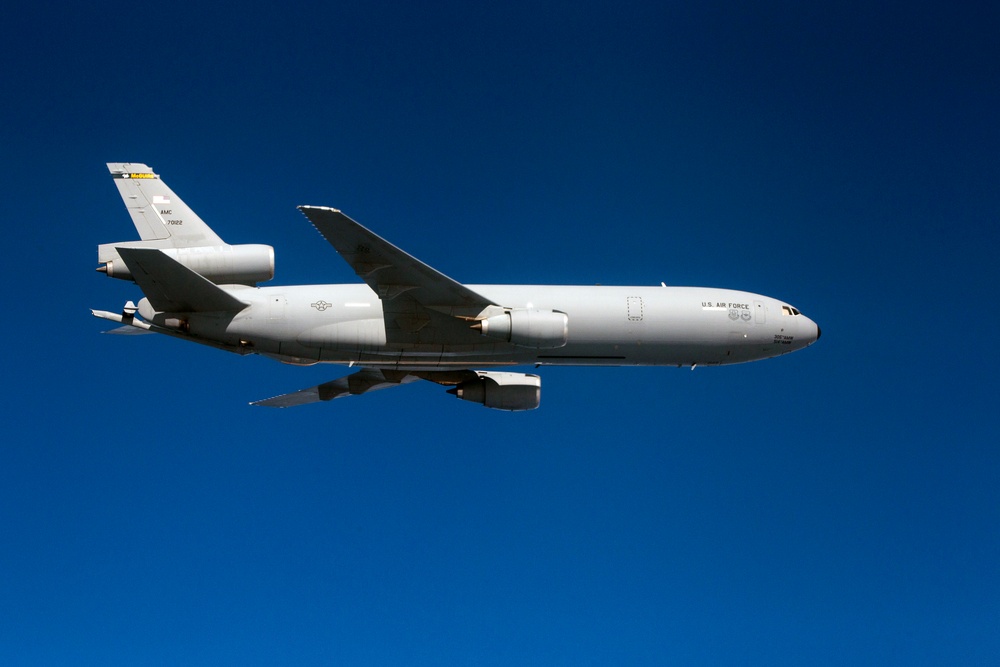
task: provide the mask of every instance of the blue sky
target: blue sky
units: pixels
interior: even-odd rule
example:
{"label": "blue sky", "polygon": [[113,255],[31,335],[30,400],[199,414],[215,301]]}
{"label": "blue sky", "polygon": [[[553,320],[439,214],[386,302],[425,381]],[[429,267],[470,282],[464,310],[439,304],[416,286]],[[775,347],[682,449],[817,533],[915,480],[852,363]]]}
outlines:
{"label": "blue sky", "polygon": [[[110,6],[99,11],[61,3],[26,5],[0,25],[5,100],[0,109],[0,178],[9,233],[0,495],[0,664],[995,664],[1000,651],[1000,430],[996,411],[997,231],[1000,208],[1000,59],[998,11],[979,5],[764,4],[435,3],[308,6],[255,3]],[[148,162],[227,242],[272,244],[277,253],[277,284],[357,281],[352,272],[293,207],[299,204],[333,205],[450,276],[464,282],[712,285],[768,294],[794,304],[824,328],[821,343],[795,355],[742,366],[697,370],[544,368],[541,410],[510,415],[459,402],[427,382],[328,404],[281,411],[250,408],[247,402],[338,377],[342,367],[293,368],[158,338],[105,336],[89,308],[116,310],[139,290],[95,273],[96,245],[136,235],[104,164],[110,161]]]}

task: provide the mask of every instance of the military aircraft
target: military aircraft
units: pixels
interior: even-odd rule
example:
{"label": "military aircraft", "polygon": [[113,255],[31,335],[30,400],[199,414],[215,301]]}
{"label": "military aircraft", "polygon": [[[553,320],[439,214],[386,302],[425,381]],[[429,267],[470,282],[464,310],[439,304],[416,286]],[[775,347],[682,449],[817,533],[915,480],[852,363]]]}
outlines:
{"label": "military aircraft", "polygon": [[109,162],[108,167],[142,240],[99,245],[97,270],[110,277],[134,281],[146,296],[137,303],[127,302],[120,313],[92,310],[94,316],[125,325],[109,333],[155,332],[241,354],[259,354],[291,364],[335,363],[357,368],[353,373],[320,385],[258,401],[252,405],[287,407],[355,395],[421,380],[439,383],[460,399],[507,411],[530,410],[539,407],[541,381],[539,375],[497,369],[527,365],[652,366],[696,367],[732,364],[770,358],[805,348],[820,339],[820,327],[789,304],[758,294],[717,288],[646,286],[463,285],[428,266],[331,207],[297,207],[362,279],[363,283],[257,287],[274,277],[274,251],[269,245],[227,245],[146,164]]}

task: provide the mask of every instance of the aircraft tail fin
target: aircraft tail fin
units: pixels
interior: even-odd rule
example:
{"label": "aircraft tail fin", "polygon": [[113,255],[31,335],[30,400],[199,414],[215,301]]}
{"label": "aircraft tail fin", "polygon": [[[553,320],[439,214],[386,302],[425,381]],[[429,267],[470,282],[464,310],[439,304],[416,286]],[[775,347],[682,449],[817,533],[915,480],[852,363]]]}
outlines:
{"label": "aircraft tail fin", "polygon": [[222,239],[159,178],[148,165],[137,163],[108,163],[108,167],[142,241],[167,241],[166,247],[180,248],[223,245]]}
{"label": "aircraft tail fin", "polygon": [[274,274],[274,253],[270,246],[256,244],[228,245],[146,165],[139,163],[108,163],[107,165],[141,240],[102,244],[98,248],[98,270],[110,277],[134,280],[127,263],[118,251],[122,248],[157,249],[216,284],[242,284],[253,285],[270,280]]}
{"label": "aircraft tail fin", "polygon": [[237,312],[244,309],[247,305],[225,290],[157,249],[119,247],[118,251],[151,305],[158,312]]}

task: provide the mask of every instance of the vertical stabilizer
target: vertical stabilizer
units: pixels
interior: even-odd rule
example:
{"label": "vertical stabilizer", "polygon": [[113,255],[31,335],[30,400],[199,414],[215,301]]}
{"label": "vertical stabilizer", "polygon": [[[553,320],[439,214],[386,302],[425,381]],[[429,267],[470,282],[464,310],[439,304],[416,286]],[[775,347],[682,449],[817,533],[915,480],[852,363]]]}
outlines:
{"label": "vertical stabilizer", "polygon": [[274,254],[271,246],[256,244],[228,245],[165,184],[151,168],[142,163],[108,163],[107,165],[141,240],[98,245],[98,271],[116,279],[136,280],[119,250],[124,248],[155,249],[215,284],[241,284],[252,285],[272,279],[274,274]]}
{"label": "vertical stabilizer", "polygon": [[162,247],[184,248],[223,245],[224,243],[197,214],[192,211],[147,165],[136,163],[108,163],[108,167],[142,241],[157,240],[167,241]]}

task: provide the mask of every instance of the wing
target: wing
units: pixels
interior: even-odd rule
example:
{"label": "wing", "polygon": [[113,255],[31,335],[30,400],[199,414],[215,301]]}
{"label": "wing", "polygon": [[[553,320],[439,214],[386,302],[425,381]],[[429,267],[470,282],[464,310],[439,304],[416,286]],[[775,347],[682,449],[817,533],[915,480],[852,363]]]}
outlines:
{"label": "wing", "polygon": [[475,317],[492,304],[490,300],[460,284],[390,243],[335,209],[323,207],[302,206],[298,207],[326,239],[381,299],[386,317],[387,340],[399,344],[474,344],[483,342],[481,336],[471,331],[467,320]]}
{"label": "wing", "polygon": [[363,368],[357,372],[317,386],[250,403],[254,405],[272,407],[289,407],[330,400],[406,384],[421,379],[415,376],[400,372],[367,368]]}
{"label": "wing", "polygon": [[252,402],[251,405],[274,407],[289,407],[329,400],[405,384],[421,379],[452,387],[448,392],[463,400],[476,402],[491,408],[506,410],[531,410],[538,407],[540,392],[540,378],[536,375],[500,372],[467,370],[427,371],[396,371],[385,369],[363,368],[353,374],[313,387],[263,400]]}
{"label": "wing", "polygon": [[425,307],[449,313],[458,310],[480,310],[492,304],[489,300],[427,265],[390,243],[335,209],[324,207],[300,206],[299,208],[326,239],[383,301],[391,301],[402,297],[416,302]]}

